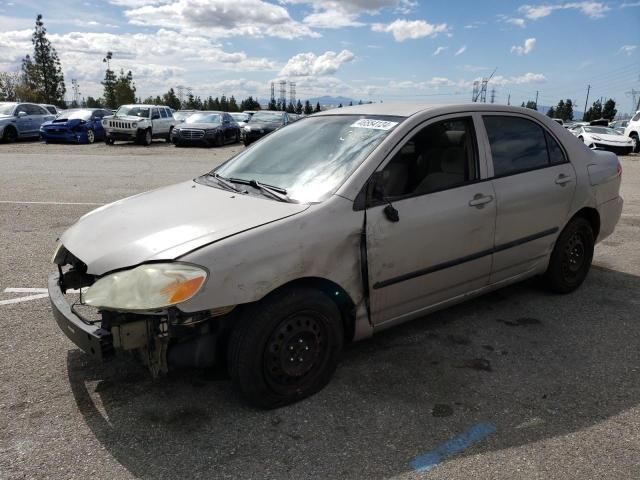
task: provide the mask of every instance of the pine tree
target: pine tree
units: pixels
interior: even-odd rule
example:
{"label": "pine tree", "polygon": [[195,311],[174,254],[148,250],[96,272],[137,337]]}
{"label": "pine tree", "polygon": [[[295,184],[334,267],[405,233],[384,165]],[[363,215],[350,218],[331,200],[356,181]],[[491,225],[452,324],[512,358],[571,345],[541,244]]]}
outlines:
{"label": "pine tree", "polygon": [[309,100],[306,100],[304,106],[304,113],[305,115],[309,115],[313,113],[313,108],[310,103]]}
{"label": "pine tree", "polygon": [[554,107],[550,107],[548,111],[547,112],[547,116],[551,118],[555,118],[556,116],[556,109],[555,111]]}
{"label": "pine tree", "polygon": [[353,102],[351,100],[349,103],[349,106],[353,106]]}
{"label": "pine tree", "polygon": [[232,95],[229,100],[229,110],[227,111],[234,112],[238,112],[239,110],[237,103],[233,95]]}
{"label": "pine tree", "polygon": [[615,118],[617,111],[616,106],[616,102],[612,99],[608,99],[605,103],[602,112],[602,117],[611,121]]}
{"label": "pine tree", "polygon": [[535,101],[527,101],[526,105],[524,105],[525,107],[530,109],[537,110],[537,106]]}
{"label": "pine tree", "polygon": [[566,109],[565,102],[561,99],[558,103],[555,109],[556,114],[554,115],[558,118],[562,118],[564,121],[565,109]]}
{"label": "pine tree", "polygon": [[590,121],[602,118],[602,105],[599,99],[593,103],[593,105],[587,111],[584,115],[584,121]]}
{"label": "pine tree", "polygon": [[25,92],[31,91],[34,101],[64,106],[64,97],[66,90],[61,64],[56,51],[46,36],[46,29],[42,20],[42,14],[37,14],[35,28],[32,37],[32,43],[34,48],[33,57],[26,55],[22,62],[22,73]]}
{"label": "pine tree", "polygon": [[126,73],[121,69],[120,73],[114,84],[113,88],[115,103],[116,106],[127,104],[136,103],[136,99],[135,95],[136,89],[131,70]]}
{"label": "pine tree", "polygon": [[565,106],[562,118],[564,121],[573,120],[574,113],[573,112],[573,103],[571,99],[566,99],[565,104]]}
{"label": "pine tree", "polygon": [[295,110],[295,113],[300,114],[304,113],[303,112],[303,106],[300,100],[301,99],[298,99]]}
{"label": "pine tree", "polygon": [[268,110],[279,110],[278,105],[276,102],[277,101],[273,98],[271,98],[268,105]]}
{"label": "pine tree", "polygon": [[319,103],[319,101],[318,101],[315,108],[314,112],[319,112],[321,111],[321,107]]}
{"label": "pine tree", "polygon": [[104,91],[103,95],[105,102],[106,106],[113,109],[118,107],[119,105],[116,100],[115,86],[117,78],[114,71],[108,67],[105,73],[104,79],[101,83],[103,86]]}
{"label": "pine tree", "polygon": [[181,106],[180,101],[175,92],[173,88],[170,88],[167,93],[164,94],[162,104],[166,105],[175,110],[179,110]]}
{"label": "pine tree", "polygon": [[96,99],[94,97],[88,96],[85,103],[87,108],[101,108],[103,105],[100,98]]}

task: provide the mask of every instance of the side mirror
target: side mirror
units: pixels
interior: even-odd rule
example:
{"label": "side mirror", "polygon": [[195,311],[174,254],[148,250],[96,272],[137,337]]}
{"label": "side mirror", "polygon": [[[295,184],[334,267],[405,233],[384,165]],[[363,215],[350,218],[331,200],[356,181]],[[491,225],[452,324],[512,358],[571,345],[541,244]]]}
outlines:
{"label": "side mirror", "polygon": [[17,116],[20,118],[27,116],[27,113],[25,111],[21,111],[19,112],[18,112]]}

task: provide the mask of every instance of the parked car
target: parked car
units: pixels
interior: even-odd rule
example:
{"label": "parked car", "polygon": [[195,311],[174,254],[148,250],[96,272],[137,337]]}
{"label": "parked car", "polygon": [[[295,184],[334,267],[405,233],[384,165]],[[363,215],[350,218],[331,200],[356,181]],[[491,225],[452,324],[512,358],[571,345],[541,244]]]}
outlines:
{"label": "parked car", "polygon": [[629,124],[629,120],[617,120],[609,123],[609,128],[611,128],[617,131],[622,134],[624,134],[625,129],[628,124]]}
{"label": "parked car", "polygon": [[247,113],[241,112],[230,112],[229,114],[238,125],[241,129],[245,126],[250,119],[251,115]]}
{"label": "parked car", "polygon": [[196,113],[196,110],[178,110],[180,111],[175,111],[173,112],[173,116],[176,122],[176,124],[179,123],[183,123],[186,119],[187,118],[194,113]]}
{"label": "parked car", "polygon": [[628,123],[625,129],[624,135],[632,140],[633,148],[633,152],[640,153],[640,110],[638,110]]}
{"label": "parked car", "polygon": [[103,126],[105,130],[105,143],[110,146],[117,140],[134,141],[140,144],[149,146],[154,138],[164,138],[168,143],[171,139],[171,133],[176,123],[174,119],[170,108],[162,105],[139,105],[124,105],[118,108],[113,116],[103,121]]}
{"label": "parked car", "polygon": [[64,109],[62,109],[54,105],[50,104],[39,104],[44,108],[50,113],[54,115],[57,115],[64,111]]}
{"label": "parked car", "polygon": [[215,145],[220,146],[230,143],[238,143],[240,140],[240,128],[229,113],[217,111],[202,111],[191,115],[182,123],[175,127],[172,132],[171,140],[176,146],[193,145],[200,145],[210,147]]}
{"label": "parked car", "polygon": [[[328,110],[277,131],[201,177],[121,200],[88,213],[62,234],[53,260],[57,268],[47,281],[54,315],[62,331],[93,359],[103,359],[126,352],[138,352],[154,374],[182,365],[209,366],[224,358],[234,382],[249,401],[266,409],[294,402],[317,392],[329,381],[340,360],[345,342],[366,338],[389,327],[533,276],[542,275],[548,289],[565,294],[581,286],[590,268],[595,244],[611,235],[620,217],[624,200],[620,196],[621,166],[614,153],[590,150],[553,120],[530,109],[479,103],[449,106],[383,103]],[[69,305],[80,300],[70,289],[81,289],[85,314]],[[90,309],[97,315],[92,323],[82,320]]]}
{"label": "parked car", "polygon": [[55,119],[43,123],[40,128],[40,137],[47,142],[58,141],[77,143],[86,143],[93,144],[96,140],[100,141],[104,139],[105,134],[102,121],[105,116],[112,116],[111,110],[99,109],[70,109],[58,114]]}
{"label": "parked car", "polygon": [[570,131],[575,135],[591,149],[598,149],[611,151],[619,155],[627,155],[633,151],[633,144],[631,139],[610,128],[601,126],[577,126]]}
{"label": "parked car", "polygon": [[0,139],[5,142],[13,142],[18,139],[27,138],[38,138],[40,134],[39,130],[42,123],[51,120],[56,117],[39,105],[31,103],[0,102]]}
{"label": "parked car", "polygon": [[247,146],[257,140],[277,129],[288,124],[289,122],[289,116],[286,112],[278,111],[272,111],[265,110],[254,113],[248,123],[243,128],[243,142],[245,146]]}

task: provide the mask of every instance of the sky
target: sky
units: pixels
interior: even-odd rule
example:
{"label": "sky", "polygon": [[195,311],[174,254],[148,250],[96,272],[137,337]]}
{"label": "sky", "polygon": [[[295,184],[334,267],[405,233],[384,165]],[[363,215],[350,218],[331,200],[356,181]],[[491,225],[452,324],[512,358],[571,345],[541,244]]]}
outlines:
{"label": "sky", "polygon": [[190,87],[195,95],[269,98],[271,81],[276,82],[276,98],[280,79],[296,83],[296,96],[303,100],[321,95],[344,96],[359,100],[439,103],[470,102],[473,82],[495,73],[488,84],[487,101],[493,96],[496,103],[519,105],[538,96],[538,105],[555,105],[560,98],[572,98],[582,111],[586,99],[587,85],[591,85],[589,104],[600,97],[616,99],[620,112],[632,112],[632,98],[627,92],[640,89],[640,0],[558,2],[430,0],[0,0],[0,71],[18,70],[22,58],[33,50],[30,41],[36,15],[42,13],[48,35],[61,60],[70,98],[72,78],[77,80],[82,97],[101,95],[105,52],[113,51],[112,69],[132,70],[139,97],[162,94],[179,85]]}

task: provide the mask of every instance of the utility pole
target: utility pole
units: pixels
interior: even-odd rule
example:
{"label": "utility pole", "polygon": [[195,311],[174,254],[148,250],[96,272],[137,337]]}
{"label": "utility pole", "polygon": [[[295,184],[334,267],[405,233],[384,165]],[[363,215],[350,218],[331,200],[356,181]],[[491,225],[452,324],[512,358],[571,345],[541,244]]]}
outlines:
{"label": "utility pole", "polygon": [[288,83],[284,80],[279,81],[280,98],[281,108],[286,109],[286,83]]}
{"label": "utility pole", "polygon": [[491,104],[495,103],[495,95],[496,91],[495,88],[492,88],[491,93],[491,98],[490,102]]}
{"label": "utility pole", "polygon": [[75,107],[79,106],[78,102],[80,94],[78,81],[76,79],[72,79],[72,83],[73,99],[72,103]]}
{"label": "utility pole", "polygon": [[538,106],[538,98],[539,92],[537,89],[536,93],[535,106],[536,111],[539,108],[537,108]]}
{"label": "utility pole", "polygon": [[508,100],[507,104],[510,105],[510,92],[508,95]]}
{"label": "utility pole", "polygon": [[479,81],[474,81],[473,84],[472,98],[472,102],[477,102],[477,101],[479,94],[479,85],[480,85]]}
{"label": "utility pole", "polygon": [[296,96],[296,83],[294,82],[289,82],[290,91],[289,102],[290,104],[295,106]]}
{"label": "utility pole", "polygon": [[271,98],[270,96],[271,103],[275,103],[275,85],[273,81],[272,80],[270,87],[271,85]]}
{"label": "utility pole", "polygon": [[585,115],[586,115],[588,101],[590,90],[590,85],[588,85],[587,95],[586,96],[585,105],[583,113],[583,120],[585,119]]}
{"label": "utility pole", "polygon": [[107,63],[107,70],[110,70],[110,60],[111,60],[113,55],[111,51],[108,51],[105,58],[103,58],[103,63]]}

